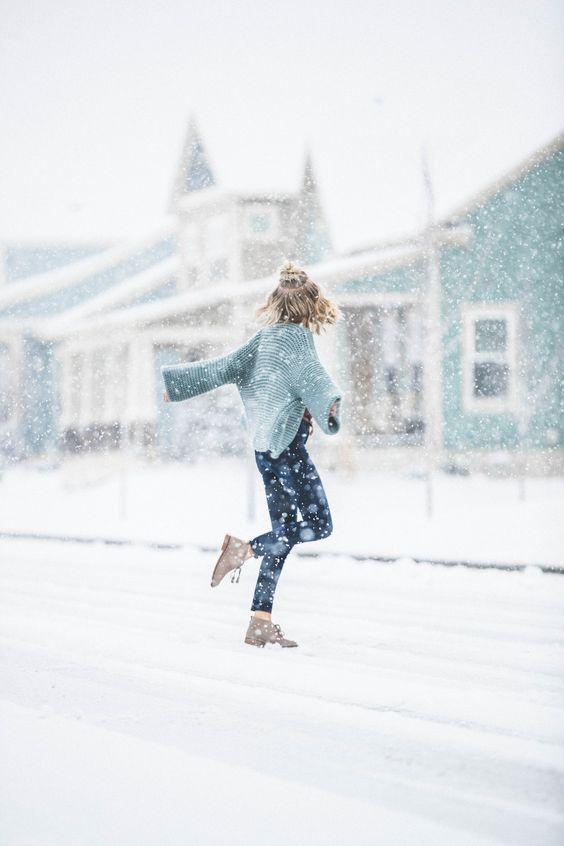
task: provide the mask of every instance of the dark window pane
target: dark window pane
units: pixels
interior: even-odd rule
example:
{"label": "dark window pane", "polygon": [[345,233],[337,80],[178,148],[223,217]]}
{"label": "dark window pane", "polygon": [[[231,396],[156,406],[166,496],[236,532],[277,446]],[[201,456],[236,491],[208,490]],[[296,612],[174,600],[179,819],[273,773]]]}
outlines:
{"label": "dark window pane", "polygon": [[10,417],[13,410],[12,403],[11,393],[9,382],[9,364],[10,360],[8,347],[4,344],[0,344],[0,422],[6,422]]}
{"label": "dark window pane", "polygon": [[398,374],[396,367],[387,367],[385,373],[385,379],[386,391],[388,394],[395,395],[399,393]]}
{"label": "dark window pane", "polygon": [[263,234],[267,232],[271,229],[271,219],[269,215],[265,214],[253,214],[250,219],[250,231],[257,234]]}
{"label": "dark window pane", "polygon": [[479,397],[497,397],[506,395],[508,391],[509,381],[509,366],[492,362],[476,362],[474,365],[474,396]]}
{"label": "dark window pane", "polygon": [[421,363],[415,363],[412,365],[411,376],[411,391],[418,394],[422,393],[423,385],[423,367]]}
{"label": "dark window pane", "polygon": [[476,352],[504,352],[507,348],[507,323],[505,319],[482,319],[475,321],[475,348]]}

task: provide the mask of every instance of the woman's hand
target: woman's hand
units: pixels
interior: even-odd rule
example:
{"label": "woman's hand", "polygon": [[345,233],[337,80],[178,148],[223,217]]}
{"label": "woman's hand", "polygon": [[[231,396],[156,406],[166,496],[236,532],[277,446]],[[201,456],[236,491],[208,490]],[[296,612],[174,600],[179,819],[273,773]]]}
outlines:
{"label": "woman's hand", "polygon": [[163,401],[168,403],[169,402],[170,402],[168,395],[165,390],[165,392],[163,392]]}
{"label": "woman's hand", "polygon": [[336,415],[337,415],[337,411],[339,400],[336,400],[332,405],[329,411],[328,420],[328,427],[331,432],[338,431],[339,425]]}

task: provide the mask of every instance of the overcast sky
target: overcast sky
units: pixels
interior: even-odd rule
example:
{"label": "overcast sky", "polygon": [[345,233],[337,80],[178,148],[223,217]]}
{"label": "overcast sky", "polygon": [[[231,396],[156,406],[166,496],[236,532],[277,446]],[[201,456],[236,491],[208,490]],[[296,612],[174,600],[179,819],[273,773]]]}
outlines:
{"label": "overcast sky", "polygon": [[418,225],[423,215],[419,152],[426,146],[440,211],[448,211],[564,129],[564,2],[559,0],[239,0],[2,0],[0,47],[0,240],[20,238],[115,238],[147,231],[163,220],[189,114],[195,114],[218,182],[228,188],[294,190],[299,184],[306,146],[310,147],[335,246],[340,250],[398,235]]}

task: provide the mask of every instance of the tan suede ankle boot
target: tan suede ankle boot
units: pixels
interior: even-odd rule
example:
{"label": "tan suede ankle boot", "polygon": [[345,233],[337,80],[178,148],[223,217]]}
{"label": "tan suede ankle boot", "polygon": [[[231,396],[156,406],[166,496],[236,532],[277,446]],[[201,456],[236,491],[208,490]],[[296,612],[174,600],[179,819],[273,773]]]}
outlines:
{"label": "tan suede ankle boot", "polygon": [[[245,541],[230,535],[226,533],[221,549],[220,555],[217,561],[212,574],[211,585],[213,587],[217,586],[227,573],[238,570],[237,581],[239,580],[240,571],[243,564],[250,557],[256,557],[254,552],[250,549],[248,541]],[[232,579],[235,582],[235,572]],[[252,556],[248,554],[252,551]]]}
{"label": "tan suede ankle boot", "polygon": [[264,647],[267,643],[272,644],[276,644],[282,647],[298,647],[297,642],[285,638],[280,626],[269,621],[255,617],[251,617],[244,642],[249,645],[254,645],[258,647]]}

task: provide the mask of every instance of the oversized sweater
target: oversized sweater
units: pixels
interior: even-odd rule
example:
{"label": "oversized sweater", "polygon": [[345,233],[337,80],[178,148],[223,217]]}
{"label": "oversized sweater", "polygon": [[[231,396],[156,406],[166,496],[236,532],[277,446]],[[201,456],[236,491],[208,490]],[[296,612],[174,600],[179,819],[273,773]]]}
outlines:
{"label": "oversized sweater", "polygon": [[[160,368],[169,401],[182,401],[210,391],[224,384],[235,384],[242,400],[246,419],[255,451],[268,451],[276,459],[295,437],[306,407],[325,434],[334,434],[340,430],[340,411],[342,395],[319,360],[311,331],[301,324],[289,323],[277,323],[263,327],[241,346],[222,356]],[[336,413],[330,417],[329,412],[336,401]]]}

